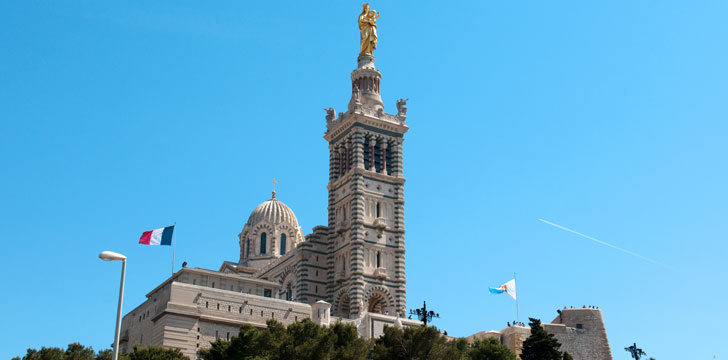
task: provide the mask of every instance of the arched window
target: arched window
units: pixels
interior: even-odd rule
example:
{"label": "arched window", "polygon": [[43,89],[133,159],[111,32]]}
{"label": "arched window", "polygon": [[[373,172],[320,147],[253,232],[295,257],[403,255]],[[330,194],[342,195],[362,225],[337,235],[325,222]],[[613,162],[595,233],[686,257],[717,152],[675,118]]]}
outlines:
{"label": "arched window", "polygon": [[376,216],[377,218],[381,217],[381,213],[380,208],[381,206],[379,202],[377,202],[376,207]]}
{"label": "arched window", "polygon": [[280,254],[283,255],[286,253],[286,234],[282,233],[280,237]]}
{"label": "arched window", "polygon": [[376,262],[377,268],[380,268],[381,266],[381,253],[379,252],[377,252],[376,257]]}
{"label": "arched window", "polygon": [[286,294],[286,298],[284,298],[288,301],[292,301],[293,296],[292,295],[292,288],[290,284],[287,287]]}
{"label": "arched window", "polygon": [[260,236],[260,254],[265,254],[266,252],[266,243],[267,235],[264,231]]}
{"label": "arched window", "polygon": [[371,149],[369,139],[365,139],[363,153],[364,151],[364,165],[366,170],[370,170],[371,156]]}
{"label": "arched window", "polygon": [[345,172],[345,156],[343,151],[342,150],[339,154],[339,176],[342,176]]}
{"label": "arched window", "polygon": [[374,148],[373,155],[375,159],[375,172],[383,172],[382,169],[382,159],[381,142],[379,141],[378,140]]}
{"label": "arched window", "polygon": [[386,166],[386,174],[391,175],[392,171],[392,146],[388,145],[385,152]]}

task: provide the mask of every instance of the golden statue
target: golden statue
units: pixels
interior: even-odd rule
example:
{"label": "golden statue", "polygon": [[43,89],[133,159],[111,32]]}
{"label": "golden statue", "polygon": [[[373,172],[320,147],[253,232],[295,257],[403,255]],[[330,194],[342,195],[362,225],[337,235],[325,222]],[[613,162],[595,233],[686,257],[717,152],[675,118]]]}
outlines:
{"label": "golden statue", "polygon": [[373,52],[376,48],[377,42],[377,35],[376,28],[377,30],[376,20],[380,17],[379,12],[370,9],[369,3],[365,3],[363,6],[363,10],[358,19],[361,38],[361,48],[360,55],[369,55],[373,56]]}

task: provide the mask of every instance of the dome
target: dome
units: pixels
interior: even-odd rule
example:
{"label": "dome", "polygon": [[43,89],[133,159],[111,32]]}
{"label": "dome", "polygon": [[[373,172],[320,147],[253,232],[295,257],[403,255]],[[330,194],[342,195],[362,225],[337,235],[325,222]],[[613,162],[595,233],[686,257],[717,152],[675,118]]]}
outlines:
{"label": "dome", "polygon": [[274,260],[283,256],[292,251],[299,244],[304,241],[304,237],[296,217],[291,209],[282,202],[276,199],[274,191],[271,199],[260,204],[253,210],[239,235],[240,255],[240,263],[250,267],[262,267]]}
{"label": "dome", "polygon": [[267,222],[274,225],[282,223],[287,223],[295,228],[299,227],[297,219],[292,210],[285,204],[275,198],[275,193],[273,193],[273,198],[262,203],[253,210],[247,222],[248,227],[263,222]]}

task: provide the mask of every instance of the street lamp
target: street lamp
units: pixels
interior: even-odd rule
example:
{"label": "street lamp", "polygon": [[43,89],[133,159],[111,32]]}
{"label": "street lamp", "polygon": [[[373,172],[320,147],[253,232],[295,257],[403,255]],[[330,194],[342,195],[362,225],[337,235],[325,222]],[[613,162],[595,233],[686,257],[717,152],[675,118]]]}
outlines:
{"label": "street lamp", "polygon": [[119,341],[121,320],[121,316],[123,296],[125,276],[126,256],[121,254],[109,251],[104,251],[99,254],[99,258],[106,261],[122,260],[122,269],[120,287],[118,306],[116,322],[115,335],[113,353],[113,360],[118,360],[119,352]]}
{"label": "street lamp", "polygon": [[433,318],[439,318],[439,313],[435,313],[434,311],[428,311],[426,305],[426,301],[423,302],[423,307],[418,309],[411,309],[410,312],[411,315],[415,315],[420,319],[418,320],[423,321],[425,327],[427,327],[428,322],[431,322]]}

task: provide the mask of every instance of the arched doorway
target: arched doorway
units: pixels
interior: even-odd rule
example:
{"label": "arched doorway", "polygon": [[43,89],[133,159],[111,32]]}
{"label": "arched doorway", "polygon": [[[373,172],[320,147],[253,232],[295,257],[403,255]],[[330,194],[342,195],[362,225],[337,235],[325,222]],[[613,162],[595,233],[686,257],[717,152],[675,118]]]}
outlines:
{"label": "arched doorway", "polygon": [[370,296],[368,300],[368,312],[372,313],[383,314],[389,314],[390,309],[388,302],[388,297],[383,293],[379,291],[374,291]]}
{"label": "arched doorway", "polygon": [[337,303],[336,309],[338,314],[337,315],[343,318],[349,318],[350,313],[351,309],[350,298],[348,294],[346,293],[342,293]]}
{"label": "arched doorway", "polygon": [[292,267],[287,267],[279,276],[280,282],[279,299],[283,299],[289,301],[298,301],[298,296],[296,287],[297,282],[296,277],[296,269]]}

